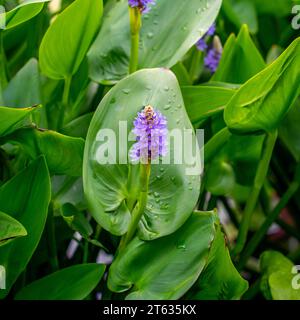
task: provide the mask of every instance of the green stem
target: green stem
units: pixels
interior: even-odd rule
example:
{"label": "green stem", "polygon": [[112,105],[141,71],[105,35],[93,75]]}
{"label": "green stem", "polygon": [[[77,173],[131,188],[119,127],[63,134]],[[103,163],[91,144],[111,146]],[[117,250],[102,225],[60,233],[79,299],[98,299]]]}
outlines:
{"label": "green stem", "polygon": [[65,115],[67,111],[69,108],[69,99],[71,84],[72,80],[72,76],[66,76],[64,82],[64,89],[63,94],[62,103],[60,111],[60,115],[58,121],[57,129],[58,131],[63,127],[64,123]]}
{"label": "green stem", "polygon": [[89,243],[85,238],[84,242],[83,255],[83,263],[87,263],[88,262],[89,252]]}
{"label": "green stem", "polygon": [[253,254],[263,239],[268,230],[272,224],[277,218],[293,196],[299,188],[299,182],[293,182],[290,186],[277,205],[273,210],[267,217],[263,224],[251,239],[248,244],[241,256],[240,260],[238,265],[239,269],[242,269],[251,255]]}
{"label": "green stem", "polygon": [[47,229],[46,227],[48,241],[47,241],[49,256],[50,263],[52,267],[53,271],[57,271],[59,268],[59,266],[57,254],[57,250],[55,234],[54,214],[53,213],[53,206],[52,201],[49,206],[48,212],[47,225]]}
{"label": "green stem", "polygon": [[230,138],[231,134],[227,127],[225,127],[216,134],[205,144],[204,149],[204,159],[205,163],[209,162],[220,150],[228,140]]}
{"label": "green stem", "polygon": [[131,74],[135,72],[138,68],[139,45],[139,36],[141,25],[141,14],[139,8],[137,7],[131,8],[130,6],[129,11],[130,20],[131,38],[131,52],[130,56],[129,73]]}
{"label": "green stem", "polygon": [[6,70],[6,57],[3,44],[3,31],[0,30],[0,83],[2,90],[6,87],[8,82]]}
{"label": "green stem", "polygon": [[260,161],[258,167],[255,178],[253,187],[246,203],[237,240],[236,245],[232,253],[234,257],[239,254],[243,249],[247,239],[248,231],[252,216],[253,213],[257,204],[258,198],[266,177],[277,137],[277,130],[267,134],[262,152],[262,156]]}
{"label": "green stem", "polygon": [[151,164],[141,164],[140,178],[141,182],[140,186],[141,186],[138,203],[137,204],[133,210],[132,215],[131,221],[127,232],[126,234],[121,240],[119,247],[119,251],[122,251],[132,239],[136,231],[139,222],[145,210],[147,202],[149,182],[151,168]]}

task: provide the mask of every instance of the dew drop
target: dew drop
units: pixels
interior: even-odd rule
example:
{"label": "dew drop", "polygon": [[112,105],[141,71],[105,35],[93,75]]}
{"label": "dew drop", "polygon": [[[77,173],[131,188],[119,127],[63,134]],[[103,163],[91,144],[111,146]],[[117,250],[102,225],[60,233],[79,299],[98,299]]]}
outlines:
{"label": "dew drop", "polygon": [[154,35],[153,32],[148,32],[147,34],[147,38],[150,39],[152,39]]}
{"label": "dew drop", "polygon": [[125,94],[129,94],[130,93],[130,89],[124,89],[121,91]]}
{"label": "dew drop", "polygon": [[164,172],[166,170],[164,168],[160,168],[160,172]]}
{"label": "dew drop", "polygon": [[112,104],[114,104],[116,102],[116,98],[114,97],[113,97],[110,102]]}
{"label": "dew drop", "polygon": [[177,245],[177,249],[184,250],[182,251],[186,250],[186,245],[183,243]]}
{"label": "dew drop", "polygon": [[171,107],[170,103],[169,105],[168,103],[165,107],[164,105],[164,110],[169,110]]}
{"label": "dew drop", "polygon": [[163,178],[159,175],[156,176],[157,180],[161,180]]}
{"label": "dew drop", "polygon": [[158,20],[154,20],[153,24],[154,22],[154,25],[158,25],[159,24]]}
{"label": "dew drop", "polygon": [[157,192],[154,192],[154,196],[155,198],[159,198],[160,196],[161,195]]}
{"label": "dew drop", "polygon": [[165,88],[164,86],[164,90],[167,92],[168,92],[170,88],[167,86]]}

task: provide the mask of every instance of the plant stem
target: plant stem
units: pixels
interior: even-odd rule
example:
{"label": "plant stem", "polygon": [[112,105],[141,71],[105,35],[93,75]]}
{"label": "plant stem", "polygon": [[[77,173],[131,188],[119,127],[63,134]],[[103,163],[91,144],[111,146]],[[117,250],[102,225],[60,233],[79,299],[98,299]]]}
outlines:
{"label": "plant stem", "polygon": [[137,204],[133,210],[132,215],[131,221],[127,232],[125,236],[122,237],[119,247],[119,251],[121,252],[127,245],[132,239],[136,231],[139,222],[144,212],[146,207],[148,194],[149,182],[151,167],[150,163],[148,164],[141,164],[140,177],[141,182],[140,186],[141,186],[138,203]]}
{"label": "plant stem", "polygon": [[4,31],[0,30],[0,86],[2,90],[5,88],[8,82],[6,70],[6,58],[3,43],[3,32]]}
{"label": "plant stem", "polygon": [[141,14],[139,8],[137,7],[131,8],[130,6],[129,11],[130,20],[131,38],[131,52],[130,57],[129,72],[130,74],[135,72],[138,68],[139,45],[139,36],[141,25]]}
{"label": "plant stem", "polygon": [[206,163],[210,161],[220,150],[228,140],[230,138],[231,134],[227,127],[225,127],[216,134],[205,144],[204,149],[204,162]]}
{"label": "plant stem", "polygon": [[57,129],[58,131],[63,127],[64,123],[65,114],[69,107],[69,99],[71,84],[72,80],[72,76],[66,76],[64,82],[64,88],[62,102],[60,113],[58,121]]}
{"label": "plant stem", "polygon": [[290,186],[277,205],[273,210],[266,218],[266,219],[262,225],[259,229],[251,239],[248,244],[241,256],[238,266],[239,269],[242,269],[246,263],[249,257],[253,254],[260,243],[263,239],[266,233],[272,224],[277,218],[293,196],[299,188],[299,182],[293,182]]}
{"label": "plant stem", "polygon": [[258,167],[255,178],[253,187],[246,203],[237,240],[236,245],[232,252],[233,256],[238,255],[243,249],[247,239],[248,231],[252,216],[253,213],[257,204],[258,198],[268,172],[268,170],[273,151],[277,137],[277,130],[267,134],[262,152],[262,156],[260,161]]}
{"label": "plant stem", "polygon": [[59,266],[57,254],[57,250],[55,234],[55,228],[53,210],[53,206],[52,201],[49,206],[48,212],[47,225],[47,229],[46,227],[48,240],[47,242],[48,246],[49,258],[53,271],[57,271],[59,268]]}
{"label": "plant stem", "polygon": [[88,262],[89,252],[89,242],[86,240],[84,240],[83,256],[83,263],[87,263]]}

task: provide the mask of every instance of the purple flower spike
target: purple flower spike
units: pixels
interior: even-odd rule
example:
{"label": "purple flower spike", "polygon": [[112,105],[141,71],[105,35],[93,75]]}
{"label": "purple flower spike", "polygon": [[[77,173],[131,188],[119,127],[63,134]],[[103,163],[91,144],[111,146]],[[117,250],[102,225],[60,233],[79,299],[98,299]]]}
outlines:
{"label": "purple flower spike", "polygon": [[150,11],[151,7],[151,5],[153,5],[155,4],[155,0],[128,0],[128,3],[130,7],[135,8],[133,7],[138,7],[140,9],[141,13],[146,13]]}
{"label": "purple flower spike", "polygon": [[133,162],[149,163],[160,156],[165,156],[167,153],[167,138],[168,134],[167,125],[167,120],[165,116],[151,106],[149,105],[144,108],[141,112],[139,112],[137,117],[134,121],[134,127],[133,132],[136,136],[136,143],[132,147],[130,151],[130,157]]}
{"label": "purple flower spike", "polygon": [[212,48],[208,51],[207,55],[204,60],[204,63],[207,69],[208,69],[212,72],[210,73],[215,73],[219,64],[219,62],[221,58],[221,53],[216,50],[215,48]]}
{"label": "purple flower spike", "polygon": [[200,51],[205,52],[205,51],[208,47],[207,43],[208,37],[213,36],[215,34],[216,30],[216,25],[217,24],[213,23],[206,33],[200,38],[196,44],[197,49]]}

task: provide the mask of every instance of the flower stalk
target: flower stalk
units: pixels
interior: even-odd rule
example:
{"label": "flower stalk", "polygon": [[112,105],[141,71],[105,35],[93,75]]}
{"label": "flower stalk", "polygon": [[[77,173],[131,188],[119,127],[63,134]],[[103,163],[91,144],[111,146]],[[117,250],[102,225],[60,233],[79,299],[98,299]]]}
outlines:
{"label": "flower stalk", "polygon": [[139,8],[137,7],[129,7],[130,24],[131,36],[131,50],[129,68],[129,72],[130,74],[135,72],[138,68],[139,48],[139,37],[141,25],[141,13]]}

